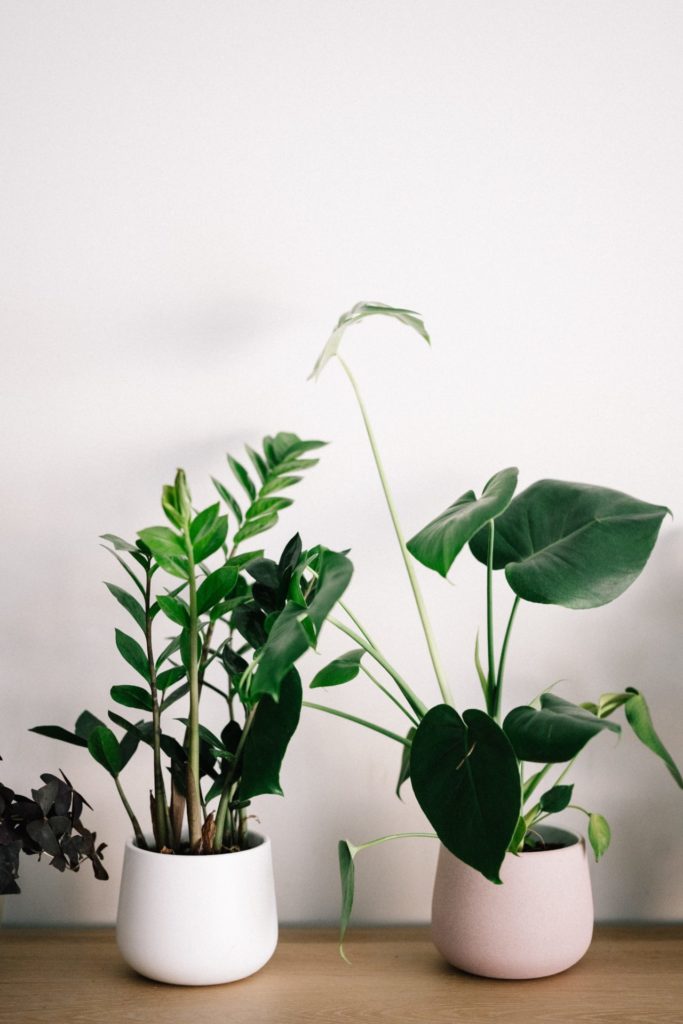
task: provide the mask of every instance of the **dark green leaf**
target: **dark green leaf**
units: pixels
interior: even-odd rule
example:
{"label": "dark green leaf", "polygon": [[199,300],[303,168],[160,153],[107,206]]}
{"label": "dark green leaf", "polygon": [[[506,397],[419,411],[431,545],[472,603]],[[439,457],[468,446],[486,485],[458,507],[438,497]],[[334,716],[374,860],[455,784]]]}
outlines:
{"label": "dark green leaf", "polygon": [[395,791],[397,796],[401,799],[400,791],[404,783],[410,779],[410,762],[412,741],[416,731],[416,727],[411,727],[408,732],[406,737],[411,745],[402,747],[400,770]]}
{"label": "dark green leaf", "polygon": [[264,627],[265,617],[261,609],[252,603],[246,603],[236,608],[232,617],[232,627],[238,631],[251,647],[257,650],[264,646],[268,638]]}
{"label": "dark green leaf", "polygon": [[113,732],[107,726],[99,726],[92,731],[88,739],[87,745],[91,756],[113,776],[116,777],[122,769],[122,759],[119,744]]}
{"label": "dark green leaf", "polygon": [[588,837],[597,862],[608,849],[611,839],[611,831],[608,823],[604,817],[592,812],[589,816]]}
{"label": "dark green leaf", "polygon": [[[596,607],[612,601],[627,589],[643,570],[655,543],[662,522],[668,511],[665,507],[646,503],[620,492],[601,487],[553,480],[542,480],[532,485],[516,497],[495,522],[494,569],[504,568],[507,580],[514,592],[525,600],[574,608]],[[470,544],[474,556],[485,564],[487,557],[487,531],[479,531]]]}
{"label": "dark green leaf", "polygon": [[29,731],[40,735],[83,747],[87,747],[87,740],[59,726],[47,725],[30,728]]}
{"label": "dark green leaf", "polygon": [[342,900],[340,914],[340,933],[339,942],[341,955],[346,960],[343,948],[343,943],[350,919],[353,907],[355,883],[355,876],[354,859],[359,848],[346,840],[340,840],[338,844],[338,852]]}
{"label": "dark green leaf", "polygon": [[169,695],[165,697],[160,706],[162,712],[184,697],[189,691],[189,681],[174,689]]}
{"label": "dark green leaf", "polygon": [[309,648],[309,639],[299,620],[303,610],[294,604],[288,604],[274,622],[260,656],[257,668],[252,676],[251,693],[254,698],[269,695],[277,702],[283,679],[292,669],[295,662]]}
{"label": "dark green leaf", "polygon": [[683,788],[683,778],[673,759],[656,732],[653,725],[648,707],[642,694],[635,690],[629,688],[630,695],[624,706],[627,720],[633,731],[645,746],[662,759],[678,786]]}
{"label": "dark green leaf", "polygon": [[208,575],[200,585],[197,591],[197,611],[200,615],[206,612],[232,592],[238,579],[238,570],[231,566],[223,566]]}
{"label": "dark green leaf", "polygon": [[263,696],[258,704],[253,723],[244,743],[242,773],[239,789],[240,799],[247,800],[262,794],[282,795],[279,777],[281,766],[288,744],[298,725],[302,702],[302,690],[300,678],[295,669],[291,669],[280,683],[278,703],[269,696]]}
{"label": "dark green leaf", "polygon": [[181,636],[179,635],[170,640],[168,644],[157,658],[155,663],[157,670],[169,658],[180,649]]}
{"label": "dark green leaf", "polygon": [[541,710],[536,710],[528,706],[523,706],[513,709],[502,724],[519,760],[544,763],[560,763],[572,759],[593,736],[606,729],[616,733],[620,732],[619,726],[612,722],[597,717],[585,710],[550,693],[543,693],[541,697]]}
{"label": "dark green leaf", "polygon": [[118,551],[125,551],[129,553],[136,553],[136,547],[132,544],[114,534],[106,534],[100,535],[100,539],[106,540],[108,542]]}
{"label": "dark green leaf", "polygon": [[244,552],[233,556],[227,561],[226,565],[233,566],[239,570],[245,566],[250,562],[260,558],[264,555],[264,550],[262,549]]}
{"label": "dark green leaf", "polygon": [[118,685],[110,687],[110,695],[114,701],[125,706],[137,709],[151,712],[153,708],[153,703],[152,698],[149,692],[140,687],[129,685]]}
{"label": "dark green leaf", "polygon": [[168,687],[181,680],[186,674],[184,666],[175,666],[158,674],[156,682],[157,688],[160,692],[164,692]]}
{"label": "dark green leaf", "polygon": [[277,563],[271,559],[267,558],[259,558],[251,561],[245,565],[246,572],[256,581],[261,584],[273,589],[278,589],[281,581],[280,571]]}
{"label": "dark green leaf", "polygon": [[307,609],[308,617],[313,624],[318,634],[325,620],[345,591],[351,579],[353,568],[351,561],[342,553],[324,549],[321,554],[319,566],[319,573],[314,596]]}
{"label": "dark green leaf", "polygon": [[137,599],[120,587],[105,581],[105,585],[109,591],[119,603],[133,618],[144,633],[146,627],[146,621],[144,609]]}
{"label": "dark green leaf", "polygon": [[300,536],[297,532],[288,542],[283,550],[278,563],[278,574],[285,574],[294,572],[299,563],[302,553],[302,544]]}
{"label": "dark green leaf", "polygon": [[357,648],[345,653],[331,662],[317,673],[310,684],[311,688],[327,687],[342,684],[356,678],[360,670],[360,660],[366,652],[362,649]]}
{"label": "dark green leaf", "polygon": [[85,709],[78,717],[75,724],[75,734],[87,742],[89,736],[93,729],[99,726],[106,725],[101,720]]}
{"label": "dark green leaf", "polygon": [[495,883],[500,884],[500,867],[519,819],[521,796],[518,764],[509,741],[495,721],[483,712],[476,709],[465,711],[462,718],[449,705],[438,705],[426,713],[413,738],[411,757],[411,780],[417,799],[443,844],[457,857]]}
{"label": "dark green leaf", "polygon": [[258,475],[261,482],[264,483],[268,477],[268,467],[262,456],[256,451],[248,445],[245,445],[245,449]]}
{"label": "dark green leaf", "polygon": [[485,486],[481,498],[477,499],[474,491],[468,491],[444,512],[425,527],[407,543],[407,547],[411,554],[424,565],[445,577],[459,552],[488,522],[501,514],[511,501],[517,484],[518,472],[517,468],[508,468],[494,475]]}
{"label": "dark green leaf", "polygon": [[150,681],[149,667],[147,657],[142,648],[135,640],[117,628],[115,631],[117,649],[127,663],[133,668],[148,682]]}
{"label": "dark green leaf", "polygon": [[573,791],[573,785],[556,785],[542,795],[539,802],[541,811],[550,814],[560,812],[568,806],[571,800]]}
{"label": "dark green leaf", "polygon": [[214,503],[195,516],[190,525],[190,538],[194,546],[205,537],[210,535],[218,519],[220,508],[220,503]]}
{"label": "dark green leaf", "polygon": [[184,628],[189,626],[189,611],[184,602],[177,598],[166,595],[158,595],[157,601],[161,610],[170,620]]}

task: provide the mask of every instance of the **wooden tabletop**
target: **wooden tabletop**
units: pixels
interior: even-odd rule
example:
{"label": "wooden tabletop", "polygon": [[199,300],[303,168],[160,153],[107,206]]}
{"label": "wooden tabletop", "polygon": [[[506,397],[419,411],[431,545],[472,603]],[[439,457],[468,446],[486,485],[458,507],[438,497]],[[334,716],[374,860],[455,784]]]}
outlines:
{"label": "wooden tabletop", "polygon": [[112,930],[0,929],[0,1023],[5,1024],[117,1024],[122,1021],[149,1024],[347,1024],[430,1022],[522,1024],[680,1024],[683,1019],[683,926],[600,927],[584,961],[554,978],[519,982],[493,981],[462,974],[444,963],[431,944],[427,928],[353,929],[347,947],[353,966],[344,965],[338,954],[334,930],[284,929],[274,958],[261,972],[239,983],[203,988],[179,988],[145,980],[129,970],[119,957]]}

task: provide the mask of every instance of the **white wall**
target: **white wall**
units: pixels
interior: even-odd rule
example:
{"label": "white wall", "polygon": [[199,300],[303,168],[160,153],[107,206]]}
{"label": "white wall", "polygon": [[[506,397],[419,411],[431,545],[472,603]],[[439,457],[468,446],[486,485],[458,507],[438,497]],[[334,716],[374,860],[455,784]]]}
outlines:
{"label": "white wall", "polygon": [[[104,715],[110,685],[130,680],[113,646],[113,630],[124,619],[100,582],[117,575],[97,536],[108,530],[127,535],[158,520],[159,487],[183,464],[199,501],[211,498],[209,473],[225,475],[224,452],[280,428],[334,441],[271,540],[275,550],[298,526],[307,542],[352,547],[357,570],[350,599],[428,702],[438,698],[356,409],[338,367],[314,386],[305,379],[337,315],[361,297],[408,305],[423,312],[434,339],[433,352],[398,325],[368,324],[348,336],[347,354],[364,386],[408,534],[502,466],[518,464],[523,485],[545,475],[611,485],[682,512],[681,430],[683,7],[673,0],[591,2],[346,0],[4,2],[0,5],[2,280],[2,778],[26,789],[42,770],[63,767],[91,800],[113,881],[105,886],[84,874],[60,878],[44,864],[23,867],[24,895],[6,902],[9,923],[112,921],[126,821],[107,777],[82,752],[27,733],[39,721],[71,724],[83,706]],[[590,613],[524,606],[509,659],[509,703],[527,699],[560,676],[564,695],[579,700],[631,684],[646,690],[664,741],[683,760],[682,644],[683,540],[679,519],[665,523],[657,550],[639,582],[618,603]],[[426,827],[411,795],[401,805],[392,795],[399,751],[389,741],[312,712],[305,714],[283,773],[287,799],[262,798],[256,810],[274,841],[282,920],[332,922],[338,910],[335,841]],[[576,771],[576,799],[607,815],[615,833],[611,851],[595,872],[597,911],[601,918],[672,919],[683,916],[683,798],[661,764],[627,735],[596,740]],[[436,846],[415,840],[369,852],[359,864],[358,922],[426,920]],[[479,702],[470,655],[485,601],[481,569],[465,556],[450,585],[420,572],[459,706]],[[398,726],[397,715],[357,681],[330,701]],[[143,759],[126,780],[143,812],[150,769]],[[346,649],[329,631],[326,652]]]}

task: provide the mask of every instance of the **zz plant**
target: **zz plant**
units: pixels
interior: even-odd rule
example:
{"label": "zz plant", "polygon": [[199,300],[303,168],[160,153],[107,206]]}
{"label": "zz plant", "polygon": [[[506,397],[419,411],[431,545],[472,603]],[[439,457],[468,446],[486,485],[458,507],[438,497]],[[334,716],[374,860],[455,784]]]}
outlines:
{"label": "zz plant", "polygon": [[[397,791],[410,778],[417,800],[445,848],[497,885],[504,855],[538,848],[544,842],[535,827],[548,816],[571,806],[588,815],[588,838],[598,860],[610,842],[610,829],[603,816],[573,803],[573,785],[565,781],[577,757],[591,738],[605,731],[620,733],[612,716],[621,709],[635,736],[663,761],[677,785],[683,787],[681,774],[655,731],[644,696],[632,687],[578,705],[548,691],[531,703],[504,712],[502,696],[512,627],[522,602],[559,605],[571,609],[597,608],[619,597],[639,576],[649,557],[668,509],[604,487],[553,480],[539,480],[515,496],[519,471],[511,467],[494,474],[479,495],[470,489],[406,543],[365,405],[352,372],[338,351],[346,328],[372,315],[397,318],[430,343],[423,321],[414,311],[363,302],[342,316],[311,374],[316,379],[329,361],[336,357],[355,392],[415,602],[442,700],[430,710],[388,661],[362,625],[336,622],[356,646],[322,670],[311,683],[314,688],[339,685],[355,678],[369,660],[387,672],[399,693],[386,693],[403,711],[410,725],[403,736],[370,722],[320,704],[311,705],[379,731],[403,746]],[[467,547],[485,570],[486,646],[484,665],[476,642],[474,664],[483,695],[483,707],[459,711],[450,692],[415,571],[415,560],[446,578],[458,555]],[[343,941],[353,902],[355,856],[359,850],[401,836],[386,836],[358,846],[343,840],[339,845],[342,892],[341,935]],[[496,573],[503,575],[510,589],[511,602],[499,652],[494,631],[493,580]],[[558,776],[546,785],[554,767]]]}
{"label": "zz plant", "polygon": [[[279,775],[286,749],[299,721],[303,689],[294,663],[317,642],[325,619],[348,585],[353,567],[345,555],[318,546],[305,552],[298,534],[291,539],[276,561],[265,556],[263,549],[242,551],[244,542],[270,529],[293,500],[282,494],[301,481],[301,473],[318,462],[307,454],[324,444],[288,433],[264,438],[261,452],[246,448],[257,477],[230,455],[229,466],[247,497],[246,508],[220,480],[212,481],[234,522],[233,531],[219,501],[196,513],[184,471],[179,470],[173,484],[163,487],[161,504],[168,523],[141,529],[134,544],[110,533],[103,536],[107,547],[132,583],[132,592],[110,582],[105,585],[137,626],[137,638],[117,628],[115,646],[138,681],[111,686],[110,695],[114,704],[145,713],[134,722],[116,710],[109,711],[110,726],[86,710],[78,717],[73,732],[53,725],[35,727],[34,732],[84,747],[111,776],[131,822],[137,845],[147,849],[150,843],[122,786],[121,774],[141,743],[153,748],[153,780],[150,801],[154,850],[166,853],[218,853],[245,847],[247,812],[251,799],[262,794],[281,794]],[[200,721],[200,701],[208,692],[219,696],[224,710],[224,726],[218,735]],[[187,714],[169,722],[169,711],[187,698]],[[157,623],[165,635],[159,651]]]}

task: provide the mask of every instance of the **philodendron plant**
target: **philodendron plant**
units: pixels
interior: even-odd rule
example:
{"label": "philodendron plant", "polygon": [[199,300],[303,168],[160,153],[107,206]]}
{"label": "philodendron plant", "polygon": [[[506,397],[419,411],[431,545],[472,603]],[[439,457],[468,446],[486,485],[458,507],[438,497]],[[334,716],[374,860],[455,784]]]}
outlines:
{"label": "philodendron plant", "polygon": [[[559,605],[571,609],[595,608],[615,600],[636,580],[647,562],[668,509],[604,487],[541,479],[516,495],[518,469],[506,468],[489,479],[479,496],[470,489],[406,543],[372,429],[356,380],[338,350],[346,328],[374,314],[392,317],[414,329],[427,342],[431,341],[420,316],[412,311],[363,302],[341,317],[313,371],[316,378],[331,359],[338,359],[356,395],[420,619],[442,700],[429,710],[356,619],[353,628],[337,622],[356,646],[319,672],[311,686],[328,688],[354,679],[370,660],[386,672],[399,693],[385,691],[409,719],[406,735],[398,735],[376,724],[321,705],[313,705],[383,733],[403,746],[397,790],[410,778],[417,800],[445,848],[497,885],[504,855],[538,848],[544,842],[535,827],[551,814],[572,807],[588,816],[588,837],[597,860],[610,844],[610,829],[603,815],[573,803],[573,785],[567,779],[576,758],[590,739],[605,731],[620,733],[613,716],[620,708],[637,738],[662,759],[679,788],[683,786],[683,777],[655,731],[643,694],[631,687],[577,705],[548,690],[529,704],[503,711],[503,687],[512,627],[521,602]],[[474,665],[483,695],[483,707],[457,711],[442,665],[415,571],[415,560],[446,578],[457,556],[467,547],[485,569],[486,645],[485,665],[475,642]],[[353,907],[354,857],[359,850],[400,836],[386,836],[358,846],[344,840],[338,845],[342,883],[342,940]],[[499,572],[509,585],[511,602],[499,652],[494,629],[493,579]]]}
{"label": "philodendron plant", "polygon": [[[277,560],[265,557],[263,549],[242,551],[244,542],[270,529],[293,500],[281,494],[301,481],[300,474],[318,461],[307,456],[324,442],[302,440],[290,432],[264,438],[262,452],[246,448],[257,478],[230,455],[227,462],[247,496],[246,509],[218,479],[213,481],[235,524],[233,531],[218,502],[196,513],[184,472],[179,469],[173,484],[162,488],[162,507],[169,524],[141,529],[134,544],[112,534],[103,535],[108,548],[132,583],[132,592],[110,582],[105,585],[137,626],[137,637],[117,629],[114,635],[118,651],[139,682],[111,686],[110,695],[115,704],[145,713],[139,721],[131,721],[115,709],[108,714],[121,734],[86,710],[78,717],[73,732],[53,725],[35,727],[34,732],[87,748],[94,759],[111,775],[129,818],[138,847],[149,848],[150,842],[123,788],[121,774],[141,742],[153,750],[153,785],[150,791],[153,849],[163,853],[209,854],[242,849],[247,842],[247,810],[252,799],[261,794],[281,794],[279,774],[285,752],[299,720],[303,692],[295,664],[306,651],[316,646],[323,622],[349,583],[353,567],[345,555],[319,546],[305,552],[298,534],[289,541]],[[223,701],[224,726],[218,735],[200,722],[200,700],[209,692]],[[189,704],[186,713],[178,717],[177,704],[185,697]]]}

